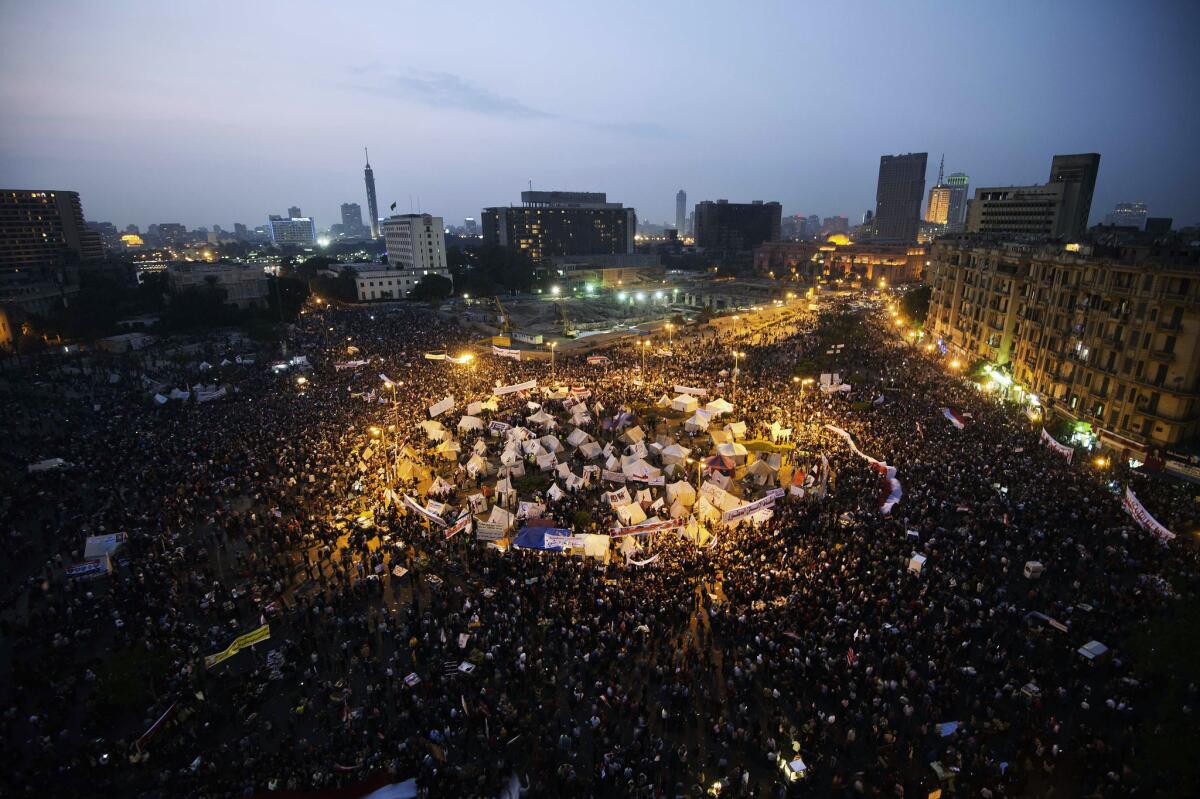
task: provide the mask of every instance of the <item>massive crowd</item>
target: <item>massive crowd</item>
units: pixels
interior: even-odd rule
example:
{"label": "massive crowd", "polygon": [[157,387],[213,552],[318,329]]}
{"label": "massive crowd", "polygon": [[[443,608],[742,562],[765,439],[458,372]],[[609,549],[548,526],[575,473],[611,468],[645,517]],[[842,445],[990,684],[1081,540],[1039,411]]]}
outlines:
{"label": "massive crowd", "polygon": [[[275,371],[263,360],[239,371],[230,396],[204,404],[151,401],[141,377],[195,378],[195,361],[220,362],[236,352],[218,341],[174,365],[137,358],[105,365],[112,382],[41,366],[36,375],[7,375],[13,460],[63,457],[68,467],[14,478],[4,490],[5,581],[5,794],[223,797],[366,789],[411,778],[430,797],[493,797],[515,783],[529,796],[926,796],[938,787],[980,797],[1170,795],[1171,776],[1140,769],[1137,754],[1154,723],[1148,699],[1156,689],[1122,647],[1136,628],[1196,594],[1197,563],[1188,541],[1165,545],[1133,524],[1106,483],[1038,445],[1037,426],[887,333],[877,309],[833,299],[820,314],[797,310],[772,322],[681,331],[646,354],[628,343],[611,347],[607,366],[560,355],[555,365],[479,356],[467,363],[425,359],[424,352],[461,352],[469,337],[453,320],[407,306],[386,311],[310,309],[288,335],[288,353],[308,356],[313,372]],[[831,466],[825,495],[780,498],[766,522],[714,529],[703,545],[672,532],[646,543],[658,559],[646,566],[500,548],[461,535],[449,540],[391,496],[389,453],[435,465],[433,446],[414,431],[442,397],[484,400],[494,388],[536,378],[543,385],[585,386],[608,414],[632,411],[654,435],[653,403],[674,385],[703,386],[730,399],[756,439],[774,422],[791,429],[794,460],[824,455]],[[533,495],[556,526],[596,533],[612,523],[596,483],[555,500]],[[111,576],[73,580],[63,570],[81,559],[84,536],[128,533]],[[881,476],[825,425],[846,429],[862,452],[894,466],[904,497],[881,514]],[[835,367],[854,386],[848,397],[791,378],[814,361]],[[204,659],[265,622],[271,637],[208,669]],[[1167,490],[1147,486],[1143,495],[1164,521],[1190,518]],[[1093,638],[1110,646],[1110,656],[1089,662],[1075,651]],[[460,508],[483,482],[462,479],[447,504]],[[789,783],[784,767],[800,758],[808,774]],[[1023,574],[1029,560],[1046,566],[1039,580]],[[962,430],[947,422],[945,406],[966,418]],[[730,351],[745,352],[734,386]],[[907,568],[915,552],[927,558],[918,574]],[[144,704],[122,704],[123,689]]]}

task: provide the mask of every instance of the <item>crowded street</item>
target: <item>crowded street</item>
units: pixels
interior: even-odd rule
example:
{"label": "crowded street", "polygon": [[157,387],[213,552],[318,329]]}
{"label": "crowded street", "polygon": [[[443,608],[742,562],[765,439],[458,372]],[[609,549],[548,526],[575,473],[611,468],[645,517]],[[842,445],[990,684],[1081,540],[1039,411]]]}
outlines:
{"label": "crowded street", "polygon": [[[168,797],[359,796],[393,783],[426,797],[1171,796],[1171,776],[1144,766],[1144,742],[1161,733],[1156,682],[1132,638],[1197,598],[1196,506],[1187,490],[1143,479],[1134,486],[1149,512],[1178,536],[1164,542],[1122,510],[1125,469],[1101,471],[1040,444],[1042,424],[948,367],[944,359],[893,334],[884,298],[849,292],[772,315],[646,333],[585,353],[530,360],[481,342],[448,314],[409,304],[357,309],[310,303],[278,346],[207,336],[186,349],[87,361],[45,359],[0,373],[10,432],[0,519],[6,538],[3,628],[5,795],[94,796]],[[1195,707],[1196,685],[1177,704]]]}

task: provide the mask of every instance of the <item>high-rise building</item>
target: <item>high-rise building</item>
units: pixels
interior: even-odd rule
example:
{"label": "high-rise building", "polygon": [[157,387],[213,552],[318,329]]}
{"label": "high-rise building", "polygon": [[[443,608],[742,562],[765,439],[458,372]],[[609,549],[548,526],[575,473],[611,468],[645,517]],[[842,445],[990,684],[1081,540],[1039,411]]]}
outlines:
{"label": "high-rise building", "polygon": [[362,219],[361,206],[356,203],[345,203],[340,206],[342,234],[346,236],[353,237],[361,236],[365,235],[365,228]]}
{"label": "high-rise building", "polygon": [[687,209],[687,198],[686,193],[682,188],[677,192],[676,199],[676,228],[680,237],[686,234],[686,229],[685,229]]}
{"label": "high-rise building", "polygon": [[369,155],[364,147],[364,153],[366,157],[366,165],[364,171],[364,178],[366,189],[371,236],[373,239],[378,238],[380,233],[379,224],[379,216],[377,203],[375,182],[372,169],[369,163]]}
{"label": "high-rise building", "polygon": [[1077,239],[1083,236],[1088,226],[1092,201],[1098,173],[1100,154],[1096,153],[1053,155],[1049,184],[1065,184],[1062,215],[1063,221],[1063,236],[1069,239]]}
{"label": "high-rise building", "polygon": [[910,154],[881,156],[877,187],[877,195],[874,225],[879,239],[916,242],[920,221],[921,207],[924,198],[925,175],[927,164],[927,152]]}
{"label": "high-rise building", "polygon": [[248,235],[247,225],[240,223],[234,223],[234,235],[236,239],[241,240],[245,239]]}
{"label": "high-rise building", "polygon": [[716,201],[704,201],[696,205],[694,215],[695,222],[694,237],[696,245],[706,249],[728,251],[749,251],[766,242],[780,240],[782,207],[778,202],[764,202],[760,200],[749,203],[730,203],[723,198]]}
{"label": "high-rise building", "polygon": [[296,206],[288,207],[288,218],[300,218],[304,215],[302,215],[300,207]]}
{"label": "high-rise building", "polygon": [[1065,236],[1066,222],[1062,212],[1066,183],[1044,185],[977,188],[969,208],[966,226],[967,233],[1002,234],[1041,238],[1057,238]]}
{"label": "high-rise building", "polygon": [[316,243],[316,232],[314,220],[306,217],[286,218],[275,215],[271,215],[268,222],[268,226],[272,243],[302,246],[310,246]]}
{"label": "high-rise building", "polygon": [[969,188],[969,176],[964,173],[959,172],[948,175],[944,184],[950,188],[950,194],[947,225],[949,230],[960,230],[965,221],[967,206],[967,196]]}
{"label": "high-rise building", "polygon": [[471,217],[464,218],[464,229],[467,235],[473,236],[478,235],[478,225],[476,219]]}
{"label": "high-rise building", "polygon": [[849,229],[849,221],[847,217],[839,215],[827,217],[822,221],[821,232],[826,235],[841,234],[847,233]]}
{"label": "high-rise building", "polygon": [[1148,449],[1172,446],[1193,438],[1200,428],[1195,398],[1200,395],[1200,282],[1196,278],[1200,249],[1142,243],[1092,251],[1088,244],[1007,241],[997,238],[963,236],[942,239],[932,245],[925,277],[932,291],[925,328],[933,343],[969,363],[981,359],[1005,368],[1012,387],[992,386],[1068,420],[1088,422],[1103,446],[1145,461]]}
{"label": "high-rise building", "polygon": [[940,162],[937,180],[934,186],[930,188],[929,196],[924,221],[935,225],[945,226],[949,223],[950,213],[951,188],[944,184],[944,155]]}
{"label": "high-rise building", "polygon": [[1104,224],[1112,226],[1134,227],[1140,230],[1144,229],[1146,223],[1148,212],[1146,204],[1142,202],[1122,202],[1116,204],[1113,211],[1105,216]]}
{"label": "high-rise building", "polygon": [[389,216],[381,224],[381,232],[385,240],[389,268],[429,271],[448,277],[443,218],[424,214],[406,214]]}
{"label": "high-rise building", "polygon": [[605,192],[523,191],[521,207],[492,207],[483,209],[482,218],[484,242],[520,249],[536,262],[555,256],[565,256],[633,253],[637,219],[635,209],[607,201]]}
{"label": "high-rise building", "polygon": [[78,192],[69,191],[32,190],[0,190],[0,275],[25,270],[33,271],[61,265],[69,259],[83,262],[104,259],[104,250],[101,235],[88,227],[85,221]]}

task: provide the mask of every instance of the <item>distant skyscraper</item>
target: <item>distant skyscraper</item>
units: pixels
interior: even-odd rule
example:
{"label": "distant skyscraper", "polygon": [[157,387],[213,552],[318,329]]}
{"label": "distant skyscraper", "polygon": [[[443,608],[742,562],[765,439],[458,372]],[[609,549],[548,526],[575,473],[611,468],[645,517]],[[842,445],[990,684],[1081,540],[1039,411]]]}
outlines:
{"label": "distant skyscraper", "polygon": [[1069,239],[1079,239],[1087,230],[1092,200],[1098,173],[1100,158],[1099,153],[1085,153],[1083,154],[1057,155],[1053,157],[1049,182],[1065,184],[1061,214],[1063,219],[1062,234]]}
{"label": "distant skyscraper", "polygon": [[276,244],[287,244],[304,246],[315,244],[316,238],[315,223],[311,218],[297,217],[286,219],[273,215],[269,219],[268,226],[272,242]]}
{"label": "distant skyscraper", "polygon": [[676,199],[676,228],[680,237],[686,233],[685,229],[687,210],[686,211],[687,200],[686,193],[682,188],[677,192]]}
{"label": "distant skyscraper", "polygon": [[301,207],[293,206],[288,208],[288,214],[289,218],[302,218]]}
{"label": "distant skyscraper", "polygon": [[964,224],[966,215],[967,197],[969,189],[969,177],[964,173],[959,172],[951,174],[944,182],[950,189],[950,197],[948,219],[948,226],[953,229],[960,228]]}
{"label": "distant skyscraper", "polygon": [[381,229],[385,240],[388,265],[393,268],[446,271],[447,267],[443,218],[424,214],[393,215],[382,222]]}
{"label": "distant skyscraper", "polygon": [[372,168],[369,163],[369,156],[365,147],[364,152],[366,159],[366,165],[364,171],[364,177],[367,197],[370,229],[372,238],[379,238],[379,217],[375,184]]}
{"label": "distant skyscraper", "polygon": [[939,170],[937,180],[934,186],[930,188],[929,197],[924,221],[937,225],[948,225],[951,193],[950,187],[945,185],[943,181],[944,175],[944,154],[939,165]]}
{"label": "distant skyscraper", "polygon": [[637,219],[635,210],[618,203],[608,202],[604,192],[534,191],[521,192],[522,206],[484,208],[481,219],[484,242],[521,250],[536,263],[558,256],[597,255],[603,254],[620,255],[633,253]]}
{"label": "distant skyscraper", "polygon": [[86,226],[78,192],[69,191],[33,190],[2,190],[0,194],[0,282],[11,276],[31,276],[39,271],[61,266],[64,260],[92,261],[102,259],[104,252],[101,235]]}
{"label": "distant skyscraper", "polygon": [[881,156],[878,180],[875,225],[879,238],[909,242],[916,241],[920,221],[921,207],[924,197],[925,174],[927,165],[927,152],[910,154]]}
{"label": "distant skyscraper", "polygon": [[1148,210],[1146,204],[1142,202],[1122,202],[1116,204],[1114,210],[1105,216],[1105,225],[1112,225],[1134,227],[1140,230],[1144,229],[1147,220]]}
{"label": "distant skyscraper", "polygon": [[729,251],[750,251],[764,242],[781,240],[782,205],[777,202],[730,203],[725,199],[715,201],[704,201],[695,205],[694,236],[696,245],[706,249]]}
{"label": "distant skyscraper", "polygon": [[476,219],[471,217],[464,218],[464,230],[469,235],[478,235],[478,225]]}
{"label": "distant skyscraper", "polygon": [[349,234],[353,234],[363,227],[361,208],[359,204],[355,203],[345,203],[340,206],[341,220],[344,231]]}

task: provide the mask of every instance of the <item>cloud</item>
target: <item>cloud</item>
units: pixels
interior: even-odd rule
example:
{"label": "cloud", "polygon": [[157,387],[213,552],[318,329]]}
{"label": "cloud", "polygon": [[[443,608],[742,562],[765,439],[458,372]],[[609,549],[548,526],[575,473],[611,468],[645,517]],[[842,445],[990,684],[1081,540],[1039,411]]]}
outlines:
{"label": "cloud", "polygon": [[499,94],[458,75],[444,72],[410,70],[405,74],[385,73],[381,79],[369,82],[361,82],[373,73],[381,72],[377,64],[350,68],[356,79],[355,88],[376,94],[420,103],[429,107],[455,109],[495,117],[519,120],[556,120],[602,132],[641,138],[671,138],[679,136],[678,132],[652,122],[600,121],[570,117],[536,108],[517,99]]}
{"label": "cloud", "polygon": [[[414,71],[404,75],[392,75],[387,77],[378,85],[363,87],[377,93],[414,101],[434,107],[459,109],[486,115],[515,119],[553,119],[557,116],[529,106],[516,99],[503,96],[451,73],[422,71]],[[363,70],[353,70],[360,75]]]}

